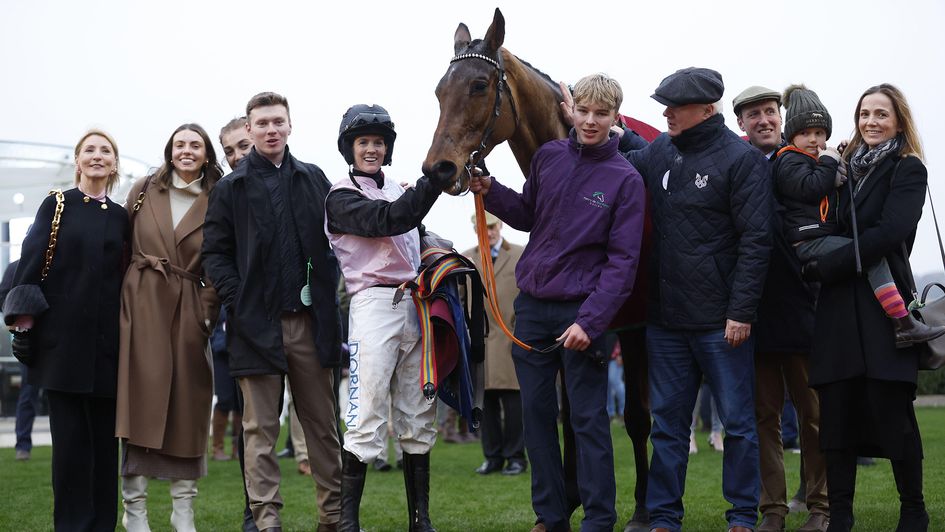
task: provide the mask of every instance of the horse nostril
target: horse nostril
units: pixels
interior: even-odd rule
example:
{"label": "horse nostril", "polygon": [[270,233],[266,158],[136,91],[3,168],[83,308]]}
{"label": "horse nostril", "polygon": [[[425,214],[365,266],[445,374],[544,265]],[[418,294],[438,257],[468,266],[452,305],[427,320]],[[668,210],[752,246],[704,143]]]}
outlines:
{"label": "horse nostril", "polygon": [[433,177],[438,180],[450,180],[455,177],[457,170],[456,165],[450,161],[444,160],[436,163],[432,166]]}

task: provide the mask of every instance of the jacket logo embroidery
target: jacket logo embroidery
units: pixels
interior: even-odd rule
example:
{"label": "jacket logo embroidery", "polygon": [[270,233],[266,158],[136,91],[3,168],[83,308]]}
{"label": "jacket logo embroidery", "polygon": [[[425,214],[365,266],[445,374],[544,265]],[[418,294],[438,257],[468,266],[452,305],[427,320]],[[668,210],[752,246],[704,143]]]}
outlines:
{"label": "jacket logo embroidery", "polygon": [[586,201],[591,205],[598,208],[605,209],[609,209],[610,205],[605,202],[604,192],[596,191],[592,193],[591,197],[585,196],[582,198]]}
{"label": "jacket logo embroidery", "polygon": [[697,188],[701,189],[705,187],[707,183],[709,176],[707,175],[704,176],[698,173],[696,173],[695,181],[694,182]]}

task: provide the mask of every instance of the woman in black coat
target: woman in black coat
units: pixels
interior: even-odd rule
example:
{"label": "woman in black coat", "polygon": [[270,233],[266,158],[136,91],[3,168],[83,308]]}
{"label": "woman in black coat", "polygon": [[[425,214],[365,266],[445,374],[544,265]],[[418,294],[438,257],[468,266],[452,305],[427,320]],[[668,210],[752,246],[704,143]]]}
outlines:
{"label": "woman in black coat", "polygon": [[821,408],[821,446],[826,453],[829,502],[831,514],[829,531],[847,531],[852,527],[857,455],[890,458],[901,503],[898,531],[925,531],[929,525],[922,492],[922,445],[913,407],[917,376],[917,348],[896,348],[893,326],[873,294],[864,272],[885,256],[904,300],[911,301],[907,280],[908,259],[903,250],[903,242],[911,250],[927,190],[927,170],[923,163],[920,143],[908,104],[899,89],[885,83],[865,91],[856,108],[856,132],[843,153],[850,179],[840,192],[839,216],[846,236],[853,237],[852,215],[855,208],[862,273],[857,274],[856,253],[852,243],[805,267],[805,273],[823,283],[817,309],[809,383],[819,391]]}
{"label": "woman in black coat", "polygon": [[111,136],[94,129],[83,136],[75,148],[76,187],[61,193],[62,206],[52,258],[48,259],[52,228],[57,222],[57,194],[51,193],[43,202],[23,242],[21,258],[3,308],[6,323],[14,332],[14,353],[33,356],[29,376],[31,383],[46,390],[50,412],[50,428],[53,446],[52,479],[54,498],[54,522],[56,531],[113,531],[116,527],[118,446],[114,436],[119,328],[120,289],[123,273],[123,250],[128,237],[129,222],[126,210],[106,197],[118,180],[118,150]]}

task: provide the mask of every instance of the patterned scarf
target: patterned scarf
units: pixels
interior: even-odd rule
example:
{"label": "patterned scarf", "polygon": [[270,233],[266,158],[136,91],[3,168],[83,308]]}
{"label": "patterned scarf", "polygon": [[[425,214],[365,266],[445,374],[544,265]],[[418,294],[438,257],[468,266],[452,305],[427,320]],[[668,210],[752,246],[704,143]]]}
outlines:
{"label": "patterned scarf", "polygon": [[853,191],[854,197],[860,191],[872,172],[885,158],[891,154],[898,154],[902,143],[902,138],[900,134],[871,149],[865,143],[861,145],[850,159],[850,167],[852,171]]}
{"label": "patterned scarf", "polygon": [[888,155],[898,153],[902,143],[901,134],[894,137],[871,149],[865,143],[860,145],[855,154],[851,157],[850,166],[853,171],[853,179],[858,180],[864,176],[873,168],[879,165]]}

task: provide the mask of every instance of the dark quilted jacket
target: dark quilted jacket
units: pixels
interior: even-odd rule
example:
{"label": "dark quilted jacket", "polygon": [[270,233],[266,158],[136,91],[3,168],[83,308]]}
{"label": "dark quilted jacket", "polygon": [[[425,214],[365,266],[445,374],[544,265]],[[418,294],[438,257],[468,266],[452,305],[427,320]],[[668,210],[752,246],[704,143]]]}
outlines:
{"label": "dark quilted jacket", "polygon": [[628,153],[627,158],[642,174],[650,196],[654,229],[650,271],[648,322],[668,328],[688,330],[710,330],[724,327],[726,318],[741,322],[754,322],[767,271],[771,246],[772,215],[774,207],[769,165],[762,155],[727,128],[721,115],[716,115],[672,139],[664,133],[645,149]]}

